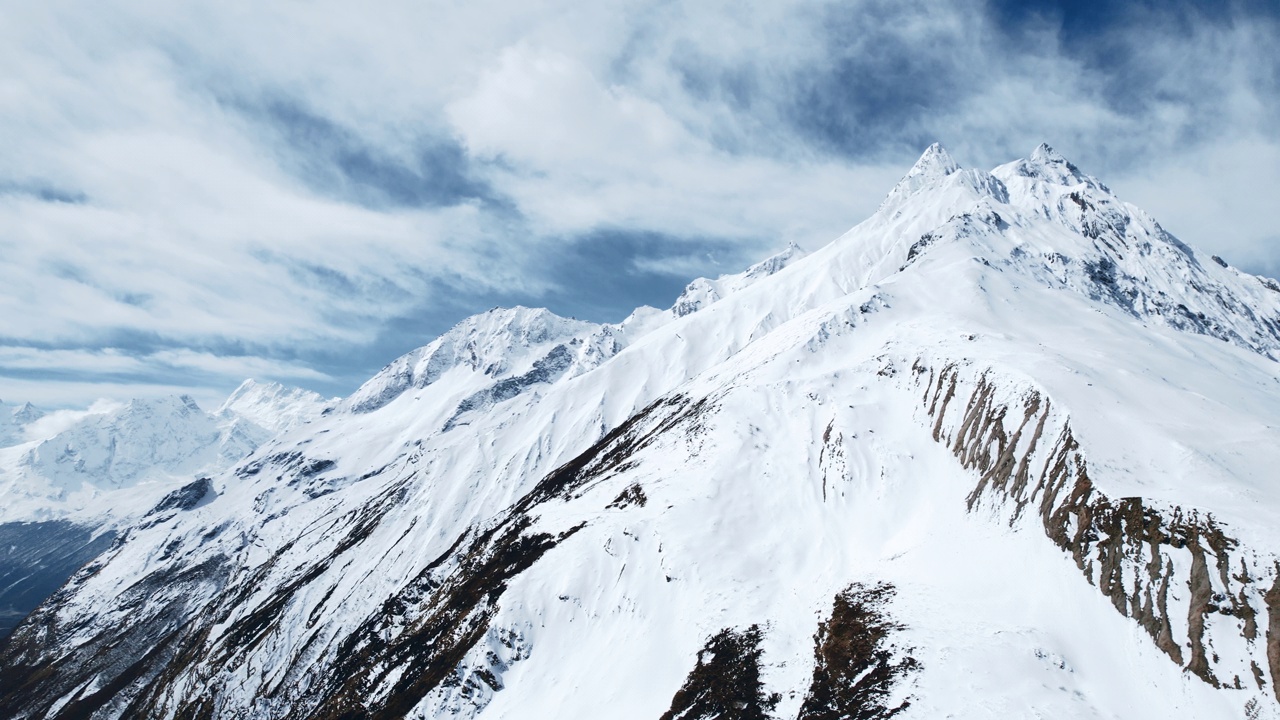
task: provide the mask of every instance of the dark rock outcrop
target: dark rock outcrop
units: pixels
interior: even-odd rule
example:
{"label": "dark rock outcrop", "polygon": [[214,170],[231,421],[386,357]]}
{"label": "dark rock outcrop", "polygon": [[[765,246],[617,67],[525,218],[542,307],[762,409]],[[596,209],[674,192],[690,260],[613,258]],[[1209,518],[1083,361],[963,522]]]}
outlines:
{"label": "dark rock outcrop", "polygon": [[894,688],[907,676],[919,670],[921,664],[906,652],[899,652],[890,641],[891,635],[904,628],[886,615],[886,606],[895,591],[892,585],[885,583],[870,585],[855,583],[836,596],[830,618],[821,624],[815,636],[815,667],[812,681],[796,720],[886,720],[906,710],[911,703],[906,699],[893,703]]}
{"label": "dark rock outcrop", "polygon": [[724,629],[711,637],[697,655],[697,661],[683,685],[673,698],[670,708],[661,716],[661,720],[766,720],[781,699],[779,695],[766,693],[761,679],[762,635],[759,626],[753,625],[744,630]]}

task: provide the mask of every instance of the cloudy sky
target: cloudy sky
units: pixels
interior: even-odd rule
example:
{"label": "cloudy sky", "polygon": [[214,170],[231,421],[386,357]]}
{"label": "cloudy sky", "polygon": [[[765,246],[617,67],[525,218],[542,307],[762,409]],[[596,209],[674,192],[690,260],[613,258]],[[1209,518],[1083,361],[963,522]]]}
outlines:
{"label": "cloudy sky", "polygon": [[0,50],[0,398],[56,406],[86,406],[95,399],[191,392],[208,407],[249,376],[345,395],[382,365],[476,311],[520,302],[591,320],[617,321],[640,303],[667,307],[690,278],[734,271],[787,245],[820,246],[867,216],[928,143],[940,140],[963,165],[992,168],[1046,141],[1185,240],[1257,273],[1280,273],[1280,2],[881,2],[496,0],[379,2],[67,2],[5,3]]}

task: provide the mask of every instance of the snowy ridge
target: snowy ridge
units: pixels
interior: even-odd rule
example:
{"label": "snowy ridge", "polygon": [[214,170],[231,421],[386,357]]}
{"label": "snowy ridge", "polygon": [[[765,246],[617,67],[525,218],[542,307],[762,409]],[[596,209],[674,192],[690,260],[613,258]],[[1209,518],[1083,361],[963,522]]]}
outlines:
{"label": "snowy ridge", "polygon": [[240,417],[274,434],[278,434],[310,422],[319,417],[327,405],[327,401],[317,393],[299,388],[291,388],[274,382],[262,383],[249,379],[243,382],[223,403],[214,414],[220,417]]}
{"label": "snowy ridge", "polygon": [[793,242],[782,251],[738,274],[722,276],[718,279],[698,278],[690,283],[673,305],[671,312],[678,318],[697,311],[762,279],[776,273],[809,253]]}
{"label": "snowy ridge", "polygon": [[652,308],[640,308],[619,324],[596,324],[557,316],[546,309],[498,308],[466,319],[437,339],[396,359],[347,399],[344,406],[358,413],[376,411],[412,389],[421,391],[447,378],[438,392],[447,394],[455,409],[442,428],[453,429],[467,415],[509,399],[531,388],[584,374],[607,361],[631,343],[672,319],[688,315],[779,271],[808,254],[793,242],[780,252],[740,273],[714,279],[700,278],[691,282],[667,314]]}
{"label": "snowy ridge", "polygon": [[496,308],[488,312],[468,318],[428,345],[401,356],[363,385],[347,401],[347,406],[356,412],[369,412],[384,406],[408,390],[424,388],[435,383],[452,370],[455,377],[460,373],[489,378],[502,376],[522,367],[529,357],[546,351],[559,342],[590,331],[594,324],[559,317],[546,310],[519,307],[510,309]]}
{"label": "snowy ridge", "polygon": [[933,146],[870,218],[822,249],[767,266],[688,313],[642,310],[618,326],[595,326],[524,308],[481,314],[389,366],[349,399],[154,512],[23,623],[0,651],[0,712],[15,717],[101,716],[314,718],[537,717],[712,718],[716,702],[762,718],[1280,717],[1280,591],[1276,582],[1280,393],[1275,356],[1280,303],[1265,281],[1207,261],[1046,147],[990,173],[965,169]]}

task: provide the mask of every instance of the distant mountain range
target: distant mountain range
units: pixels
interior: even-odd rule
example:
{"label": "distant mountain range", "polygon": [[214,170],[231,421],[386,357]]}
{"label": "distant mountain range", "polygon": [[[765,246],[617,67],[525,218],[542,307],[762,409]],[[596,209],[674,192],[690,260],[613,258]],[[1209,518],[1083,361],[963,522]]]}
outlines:
{"label": "distant mountain range", "polygon": [[326,401],[312,392],[249,380],[242,384],[216,412],[206,412],[186,395],[134,401],[105,409],[47,414],[29,403],[16,406],[0,403],[0,637],[8,634],[14,624],[63,583],[78,568],[110,545],[119,530],[138,520],[164,496],[200,475],[215,475],[233,466],[267,440],[320,416]]}

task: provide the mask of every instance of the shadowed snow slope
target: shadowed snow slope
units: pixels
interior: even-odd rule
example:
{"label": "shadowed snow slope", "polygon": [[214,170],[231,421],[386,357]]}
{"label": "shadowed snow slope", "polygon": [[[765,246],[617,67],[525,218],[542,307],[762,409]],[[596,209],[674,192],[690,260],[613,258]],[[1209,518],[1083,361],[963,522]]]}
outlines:
{"label": "shadowed snow slope", "polygon": [[331,411],[265,444],[237,466],[162,502],[25,620],[0,652],[0,713],[7,717],[401,718],[735,718],[1280,717],[1280,576],[1277,572],[1280,446],[1280,286],[1204,258],[1047,147],[990,173],[965,169],[934,145],[865,223],[808,256],[795,248],[738,276],[695,282],[671,311],[640,310],[623,324],[597,326],[522,307],[480,314],[390,365]]}

